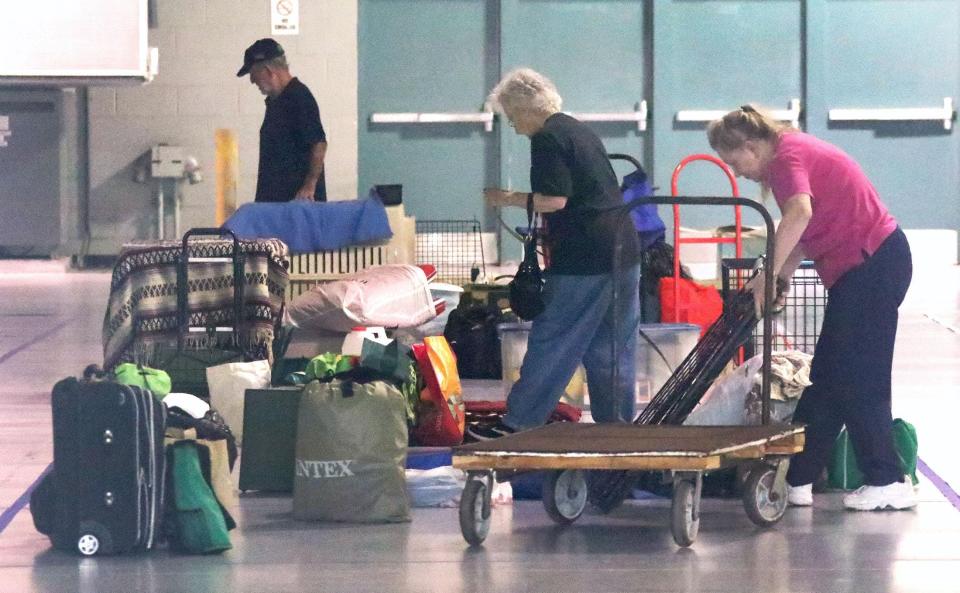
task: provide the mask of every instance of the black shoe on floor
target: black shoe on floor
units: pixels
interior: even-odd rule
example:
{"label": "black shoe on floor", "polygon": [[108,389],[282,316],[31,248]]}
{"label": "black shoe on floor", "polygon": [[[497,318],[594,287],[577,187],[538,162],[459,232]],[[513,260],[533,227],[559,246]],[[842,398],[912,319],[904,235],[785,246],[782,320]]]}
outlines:
{"label": "black shoe on floor", "polygon": [[495,439],[515,433],[517,431],[499,421],[496,424],[490,425],[479,424],[469,425],[466,430],[466,435],[476,441],[485,441]]}

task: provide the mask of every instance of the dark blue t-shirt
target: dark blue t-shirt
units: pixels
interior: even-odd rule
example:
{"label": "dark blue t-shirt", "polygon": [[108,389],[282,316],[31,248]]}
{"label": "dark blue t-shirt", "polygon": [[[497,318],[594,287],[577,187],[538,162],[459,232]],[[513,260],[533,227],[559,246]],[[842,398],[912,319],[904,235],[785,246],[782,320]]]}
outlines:
{"label": "dark blue t-shirt", "polygon": [[[307,86],[294,77],[277,97],[267,97],[265,115],[260,131],[259,168],[255,201],[260,202],[284,202],[292,200],[302,185],[309,170],[312,147],[317,143],[326,141],[317,103]],[[314,193],[316,201],[326,201],[325,177],[322,171]]]}
{"label": "dark blue t-shirt", "polygon": [[[567,203],[563,210],[544,215],[547,225],[547,243],[550,248],[551,260],[549,271],[556,274],[589,275],[611,272],[615,244],[619,241],[622,246],[621,268],[639,262],[639,242],[629,215],[618,216],[611,210],[624,205],[616,176],[601,140],[588,126],[561,112],[547,118],[543,128],[531,138],[531,190],[544,195],[567,197]],[[626,224],[619,224],[625,216]]]}

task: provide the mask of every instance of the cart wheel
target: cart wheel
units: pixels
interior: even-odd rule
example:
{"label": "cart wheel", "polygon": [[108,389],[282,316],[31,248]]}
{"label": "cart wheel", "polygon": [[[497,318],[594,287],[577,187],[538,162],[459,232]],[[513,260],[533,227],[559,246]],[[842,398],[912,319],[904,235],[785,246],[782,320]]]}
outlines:
{"label": "cart wheel", "polygon": [[695,516],[695,509],[696,485],[690,480],[676,480],[674,484],[673,496],[671,510],[671,527],[674,540],[679,546],[686,547],[691,545],[697,536],[699,529],[699,515]]}
{"label": "cart wheel", "polygon": [[776,468],[766,464],[762,464],[753,468],[748,475],[744,485],[742,500],[746,513],[753,523],[761,527],[768,527],[773,525],[781,519],[787,506],[786,486],[779,490],[775,489]]}
{"label": "cart wheel", "polygon": [[490,497],[489,488],[485,479],[471,476],[466,483],[461,497],[459,509],[459,518],[462,535],[469,545],[474,546],[482,544],[488,534],[490,525]]}
{"label": "cart wheel", "polygon": [[564,525],[571,524],[582,514],[587,502],[587,485],[585,473],[580,470],[560,470],[549,472],[543,483],[542,496],[542,501],[547,513],[556,523]]}

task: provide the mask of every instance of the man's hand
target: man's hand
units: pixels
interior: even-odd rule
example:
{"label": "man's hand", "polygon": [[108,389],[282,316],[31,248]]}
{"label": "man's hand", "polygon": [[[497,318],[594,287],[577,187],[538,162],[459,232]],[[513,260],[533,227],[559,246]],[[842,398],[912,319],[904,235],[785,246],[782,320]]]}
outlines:
{"label": "man's hand", "polygon": [[487,205],[493,207],[497,207],[512,206],[516,205],[512,197],[515,192],[504,190],[497,188],[484,188],[484,199]]}
{"label": "man's hand", "polygon": [[315,194],[316,188],[315,184],[311,186],[310,184],[304,184],[296,193],[294,199],[304,201],[315,201]]}
{"label": "man's hand", "polygon": [[[492,207],[514,206],[526,209],[528,193],[500,189],[496,188],[486,188],[484,191],[484,198],[487,204]],[[562,209],[566,206],[567,198],[562,196],[547,196],[539,194],[534,194],[534,211],[541,213],[551,213]]]}

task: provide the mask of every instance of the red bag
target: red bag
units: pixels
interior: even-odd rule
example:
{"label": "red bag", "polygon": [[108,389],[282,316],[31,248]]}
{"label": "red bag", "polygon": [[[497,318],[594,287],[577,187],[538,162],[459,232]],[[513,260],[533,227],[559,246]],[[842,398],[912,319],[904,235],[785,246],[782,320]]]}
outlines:
{"label": "red bag", "polygon": [[444,336],[429,336],[424,339],[424,344],[413,344],[413,353],[419,369],[424,377],[426,387],[421,393],[421,399],[413,434],[415,441],[421,446],[454,446],[462,443],[465,429],[465,410],[455,356]]}
{"label": "red bag", "polygon": [[660,278],[659,291],[661,307],[661,321],[667,323],[691,323],[701,326],[701,337],[723,312],[723,302],[718,290],[714,287],[701,285],[690,280],[681,278],[679,282],[679,303],[674,303],[674,278],[670,277]]}

